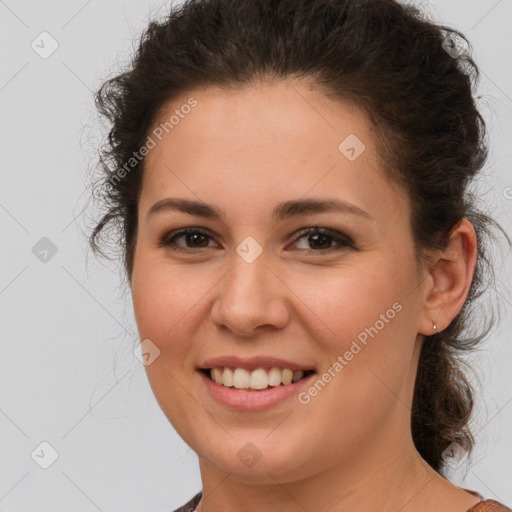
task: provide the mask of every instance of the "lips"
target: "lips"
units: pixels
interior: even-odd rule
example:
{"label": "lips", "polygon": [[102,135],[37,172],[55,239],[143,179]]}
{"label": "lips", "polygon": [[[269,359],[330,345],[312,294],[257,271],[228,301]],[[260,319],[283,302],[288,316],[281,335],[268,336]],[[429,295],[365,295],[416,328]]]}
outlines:
{"label": "lips", "polygon": [[315,378],[313,373],[296,382],[286,385],[281,385],[260,390],[240,389],[220,385],[207,376],[207,370],[198,369],[199,377],[203,383],[207,396],[217,403],[233,411],[248,413],[257,412],[262,412],[271,408],[280,406],[288,401],[296,399],[299,392],[312,382],[311,381]]}

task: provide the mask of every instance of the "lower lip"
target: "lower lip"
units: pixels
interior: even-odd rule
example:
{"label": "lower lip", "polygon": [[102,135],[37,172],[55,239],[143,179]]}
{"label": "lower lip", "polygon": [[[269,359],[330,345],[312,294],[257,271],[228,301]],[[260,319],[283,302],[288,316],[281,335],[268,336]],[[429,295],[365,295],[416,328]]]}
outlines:
{"label": "lower lip", "polygon": [[317,374],[315,372],[297,382],[287,385],[282,385],[261,391],[248,391],[229,388],[216,383],[209,378],[204,372],[198,371],[212,397],[219,402],[235,410],[244,411],[259,411],[269,408],[297,395],[301,387],[308,384],[311,379]]}

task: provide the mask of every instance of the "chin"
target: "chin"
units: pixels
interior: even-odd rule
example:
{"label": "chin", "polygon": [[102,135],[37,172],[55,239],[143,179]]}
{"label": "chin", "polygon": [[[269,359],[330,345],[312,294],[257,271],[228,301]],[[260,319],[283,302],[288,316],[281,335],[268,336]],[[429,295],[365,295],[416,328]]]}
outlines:
{"label": "chin", "polygon": [[[212,451],[212,445],[204,446],[204,450],[195,450],[199,457],[201,465],[209,465],[241,482],[254,484],[256,480],[261,484],[271,484],[275,485],[276,479],[280,482],[294,481],[306,477],[313,468],[311,464],[307,464],[301,447],[289,445],[288,447],[279,438],[278,443],[270,440],[268,431],[259,431],[255,436],[243,435],[230,437],[228,441],[215,443],[219,448]],[[298,464],[298,458],[302,458],[303,470]],[[297,457],[299,453],[303,457]]]}

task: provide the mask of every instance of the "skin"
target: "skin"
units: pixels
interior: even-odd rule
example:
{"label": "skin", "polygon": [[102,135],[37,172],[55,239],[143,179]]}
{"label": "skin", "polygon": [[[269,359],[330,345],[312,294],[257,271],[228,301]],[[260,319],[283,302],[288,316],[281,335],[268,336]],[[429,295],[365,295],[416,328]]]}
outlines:
{"label": "skin", "polygon": [[[198,454],[203,488],[199,511],[339,511],[464,512],[479,500],[447,481],[430,468],[414,448],[410,430],[411,406],[419,352],[425,335],[433,334],[433,319],[441,332],[464,304],[475,268],[476,238],[472,225],[465,219],[455,230],[445,251],[431,252],[428,259],[416,258],[410,224],[411,205],[404,188],[384,176],[373,128],[362,111],[343,103],[332,101],[303,82],[280,81],[270,85],[252,85],[237,89],[202,88],[188,93],[168,104],[154,123],[155,127],[193,96],[199,104],[148,153],[139,203],[137,236],[132,283],[134,311],[141,339],[150,339],[162,352],[146,369],[149,382],[163,412],[186,443]],[[397,302],[403,307],[306,406],[293,398],[262,412],[235,412],[213,400],[195,368],[208,358],[226,354],[247,357],[262,354],[296,361],[326,372],[364,328],[371,326]],[[341,212],[314,213],[275,222],[270,215],[275,205],[286,200],[327,197],[347,201],[368,212],[370,219]],[[194,199],[217,206],[226,214],[221,221],[169,210],[146,218],[151,205],[166,197]],[[186,227],[197,227],[211,235],[198,241],[183,236],[175,242],[188,253],[157,245],[167,234]],[[316,225],[351,237],[357,250],[330,239],[317,241],[299,232]],[[337,147],[350,134],[356,134],[367,148],[355,161],[349,161]],[[238,245],[250,235],[264,250],[254,262],[248,263],[235,252]],[[261,459],[249,469],[236,455],[250,441],[261,453]]]}

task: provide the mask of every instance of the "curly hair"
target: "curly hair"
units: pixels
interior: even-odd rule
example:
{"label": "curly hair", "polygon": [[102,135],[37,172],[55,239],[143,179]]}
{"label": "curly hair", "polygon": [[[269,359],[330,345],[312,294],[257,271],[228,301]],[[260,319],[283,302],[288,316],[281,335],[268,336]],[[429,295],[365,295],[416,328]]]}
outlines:
{"label": "curly hair", "polygon": [[424,339],[419,361],[411,414],[411,431],[417,451],[440,474],[445,466],[443,451],[454,441],[470,452],[475,441],[468,426],[474,403],[474,392],[464,371],[461,355],[481,341],[490,328],[477,336],[466,333],[475,301],[487,288],[485,278],[494,276],[484,241],[494,227],[504,231],[494,219],[476,208],[476,199],[468,187],[487,160],[487,137],[485,124],[472,93],[480,71],[471,56],[469,43],[461,32],[432,22],[418,8],[389,0],[189,0],[171,8],[169,15],[161,21],[152,20],[143,34],[128,70],[104,82],[95,95],[97,109],[112,128],[100,151],[100,176],[94,188],[104,210],[89,239],[91,249],[102,254],[100,236],[107,226],[116,230],[118,237],[113,246],[121,251],[125,275],[131,284],[137,229],[137,211],[145,159],[136,160],[129,173],[118,174],[143,144],[160,110],[180,94],[206,86],[239,87],[259,81],[268,82],[297,78],[312,84],[326,96],[358,106],[372,121],[386,175],[407,189],[413,208],[411,220],[416,253],[421,258],[425,248],[444,248],[453,229],[466,216],[473,224],[477,234],[477,264],[469,293],[461,310],[446,329]]}

